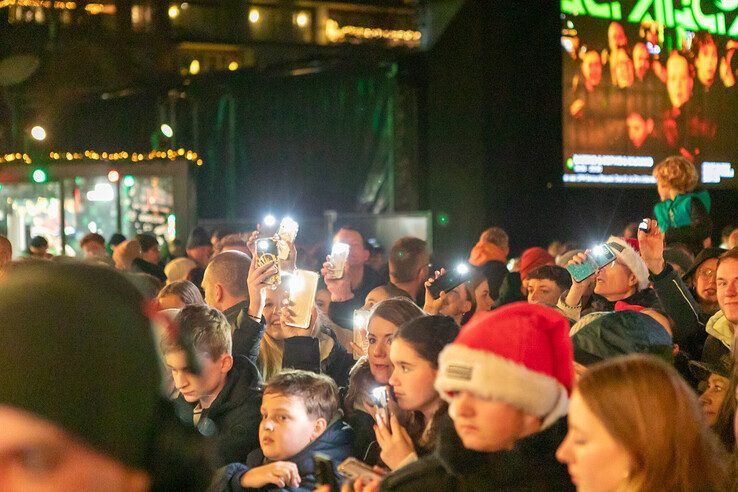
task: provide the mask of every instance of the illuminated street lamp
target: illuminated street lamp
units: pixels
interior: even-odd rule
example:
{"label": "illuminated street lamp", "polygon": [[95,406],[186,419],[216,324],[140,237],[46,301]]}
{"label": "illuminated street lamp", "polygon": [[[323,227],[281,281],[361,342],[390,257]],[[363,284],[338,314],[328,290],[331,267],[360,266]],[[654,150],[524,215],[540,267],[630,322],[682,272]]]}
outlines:
{"label": "illuminated street lamp", "polygon": [[36,125],[31,130],[31,135],[35,140],[39,141],[43,141],[46,139],[47,135],[45,130],[42,126]]}

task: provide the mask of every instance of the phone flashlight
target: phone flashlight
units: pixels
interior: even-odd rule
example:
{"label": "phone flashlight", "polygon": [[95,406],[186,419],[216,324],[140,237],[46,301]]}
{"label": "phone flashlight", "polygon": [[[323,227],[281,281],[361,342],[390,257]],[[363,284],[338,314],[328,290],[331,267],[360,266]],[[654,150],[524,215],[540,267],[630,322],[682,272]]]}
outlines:
{"label": "phone flashlight", "polygon": [[354,312],[353,321],[354,329],[365,329],[368,323],[369,311],[363,310],[355,310]]}
{"label": "phone flashlight", "polygon": [[461,275],[465,275],[469,273],[469,267],[468,265],[464,263],[459,263],[455,268],[456,272]]}
{"label": "phone flashlight", "polygon": [[276,223],[276,219],[273,215],[269,214],[265,216],[263,220],[263,224],[268,227],[273,227]]}
{"label": "phone flashlight", "polygon": [[592,254],[596,256],[600,256],[604,254],[605,251],[602,245],[598,245],[591,249]]}
{"label": "phone flashlight", "polygon": [[376,404],[380,408],[384,408],[387,406],[388,400],[387,390],[386,386],[380,386],[373,389],[372,392],[372,396]]}
{"label": "phone flashlight", "polygon": [[304,289],[305,285],[304,279],[301,276],[285,273],[282,274],[289,277],[288,284],[290,292],[294,294],[298,293]]}

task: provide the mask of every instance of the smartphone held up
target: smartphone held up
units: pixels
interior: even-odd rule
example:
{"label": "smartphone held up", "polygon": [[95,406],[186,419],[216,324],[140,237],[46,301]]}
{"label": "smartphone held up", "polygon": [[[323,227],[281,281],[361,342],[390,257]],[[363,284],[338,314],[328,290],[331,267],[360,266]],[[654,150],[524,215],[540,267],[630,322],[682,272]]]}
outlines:
{"label": "smartphone held up", "polygon": [[437,300],[440,296],[441,292],[447,293],[471,278],[471,269],[467,263],[459,263],[451,270],[438,277],[428,288],[432,296]]}
{"label": "smartphone held up", "polygon": [[311,271],[298,269],[290,274],[285,275],[288,289],[288,296],[290,307],[294,314],[285,324],[298,328],[306,329],[310,327],[310,323],[319,279],[318,273]]}
{"label": "smartphone held up", "polygon": [[261,267],[266,264],[271,262],[277,267],[278,271],[276,274],[267,279],[266,283],[270,285],[275,286],[280,283],[280,274],[279,270],[280,266],[276,242],[271,238],[259,238],[256,242],[256,249],[257,265]]}
{"label": "smartphone held up", "polygon": [[600,269],[616,260],[616,255],[611,245],[606,242],[596,246],[589,251],[585,262],[580,264],[571,264],[566,267],[573,279],[577,282],[582,282],[596,273]]}
{"label": "smartphone held up", "polygon": [[326,277],[330,279],[343,279],[346,262],[348,258],[350,247],[347,243],[335,242],[332,247],[331,253],[329,259],[331,266]]}

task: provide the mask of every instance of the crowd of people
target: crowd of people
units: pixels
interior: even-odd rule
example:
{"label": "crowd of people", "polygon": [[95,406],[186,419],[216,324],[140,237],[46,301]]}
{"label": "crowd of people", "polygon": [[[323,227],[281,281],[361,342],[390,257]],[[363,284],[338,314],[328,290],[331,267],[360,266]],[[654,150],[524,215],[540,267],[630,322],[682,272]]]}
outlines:
{"label": "crowd of people", "polygon": [[[560,241],[531,247],[511,259],[508,232],[497,226],[485,230],[468,252],[469,275],[435,294],[450,265],[435,265],[428,244],[420,238],[402,237],[388,249],[387,262],[377,261],[361,231],[345,223],[332,239],[350,246],[342,276],[336,274],[335,257],[321,264],[289,242],[280,256],[265,260],[257,248],[261,231],[225,234],[194,229],[181,257],[162,259],[157,238],[144,233],[130,239],[89,234],[82,241],[85,260],[50,256],[42,247],[14,260],[10,241],[0,236],[0,374],[0,490],[290,490],[421,491],[438,490],[725,491],[735,489],[738,374],[733,370],[738,309],[738,233],[723,230],[728,249],[713,247],[709,200],[697,190],[694,165],[679,155],[659,163],[654,170],[660,198],[652,217],[597,246],[613,255],[600,264],[597,249]],[[321,278],[307,328],[296,327],[291,281],[274,279],[297,268],[319,271]]]}
{"label": "crowd of people", "polygon": [[613,21],[599,37],[579,28],[577,35],[566,37],[564,60],[565,140],[571,152],[589,152],[655,156],[657,162],[668,154],[679,153],[691,159],[712,160],[728,160],[735,157],[733,145],[738,134],[738,127],[733,117],[736,107],[736,60],[734,55],[738,44],[734,39],[723,43],[704,30],[677,40],[671,52],[657,31],[639,26],[638,35],[629,38],[622,23]]}

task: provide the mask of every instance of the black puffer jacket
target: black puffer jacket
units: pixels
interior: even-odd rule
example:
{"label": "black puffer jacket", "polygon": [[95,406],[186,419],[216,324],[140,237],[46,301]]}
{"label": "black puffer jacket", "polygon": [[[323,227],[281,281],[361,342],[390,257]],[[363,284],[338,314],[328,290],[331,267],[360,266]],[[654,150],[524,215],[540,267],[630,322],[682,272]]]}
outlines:
{"label": "black puffer jacket", "polygon": [[[217,452],[216,465],[221,466],[234,462],[243,462],[251,451],[259,447],[258,429],[261,418],[260,408],[262,396],[261,379],[257,369],[245,356],[235,356],[233,368],[228,373],[225,385],[210,407],[202,412],[197,428],[203,435],[214,439]],[[193,416],[194,404],[190,404],[180,395],[174,402],[179,417],[184,422],[194,425]]]}
{"label": "black puffer jacket", "polygon": [[475,452],[464,448],[449,418],[445,421],[438,439],[435,453],[396,471],[385,478],[380,486],[382,491],[422,492],[435,491],[491,491],[495,490],[516,491],[561,491],[574,490],[565,466],[556,461],[555,453],[566,433],[566,416],[546,429],[519,441],[513,450],[490,453]]}

